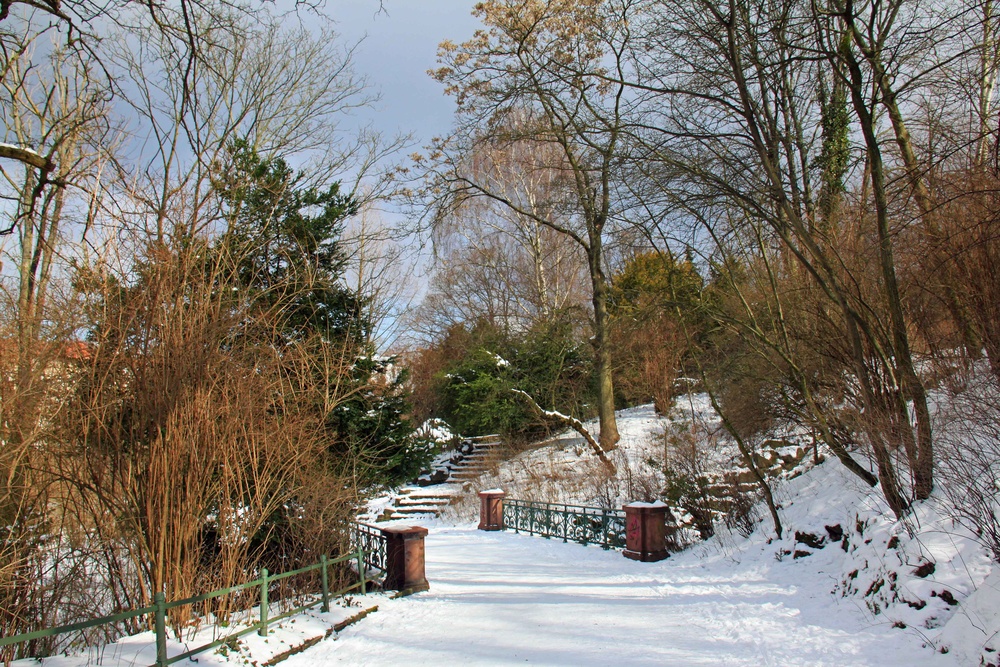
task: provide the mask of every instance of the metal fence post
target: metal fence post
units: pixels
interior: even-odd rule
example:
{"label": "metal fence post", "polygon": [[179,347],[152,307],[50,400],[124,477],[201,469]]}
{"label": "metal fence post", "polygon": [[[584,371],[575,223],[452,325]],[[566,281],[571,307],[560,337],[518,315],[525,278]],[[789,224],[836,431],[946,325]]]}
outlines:
{"label": "metal fence post", "polygon": [[322,599],[321,612],[330,612],[329,599],[328,571],[327,556],[324,554],[320,556],[321,570]]}
{"label": "metal fence post", "polygon": [[262,567],[260,570],[261,585],[260,592],[260,627],[258,631],[259,636],[267,636],[268,610],[268,571],[266,567]]}
{"label": "metal fence post", "polygon": [[167,667],[166,628],[166,607],[165,594],[162,592],[156,592],[153,597],[155,609],[154,616],[154,624],[156,639],[156,663],[157,667]]}
{"label": "metal fence post", "polygon": [[360,547],[357,552],[357,558],[360,581],[360,593],[365,596],[366,593],[366,570],[364,562],[364,552]]}

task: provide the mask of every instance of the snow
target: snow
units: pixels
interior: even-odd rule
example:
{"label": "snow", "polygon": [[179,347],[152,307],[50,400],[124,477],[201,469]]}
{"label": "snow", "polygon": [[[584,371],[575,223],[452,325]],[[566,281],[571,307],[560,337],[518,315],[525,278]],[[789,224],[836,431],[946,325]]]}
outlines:
{"label": "snow", "polygon": [[440,419],[428,419],[416,429],[415,434],[419,437],[425,438],[442,445],[446,444],[454,440],[455,436],[447,423]]}
{"label": "snow", "polygon": [[503,368],[508,367],[512,364],[508,361],[499,355],[493,353],[488,353],[494,360],[498,368]]}
{"label": "snow", "polygon": [[407,489],[409,497],[439,497],[456,495],[462,493],[462,487],[458,484],[439,484],[426,487],[411,487]]}
{"label": "snow", "polygon": [[[761,529],[746,539],[727,533],[655,564],[626,560],[620,552],[504,532],[483,532],[468,524],[455,526],[432,520],[425,550],[430,590],[397,600],[383,595],[353,597],[353,606],[327,615],[311,612],[288,619],[266,639],[247,634],[236,651],[198,656],[200,665],[259,664],[309,638],[323,637],[336,620],[377,605],[379,611],[286,660],[287,667],[325,667],[330,664],[367,665],[513,665],[692,665],[939,666],[973,665],[984,627],[996,629],[1000,595],[996,573],[980,586],[960,624],[948,624],[945,635],[961,647],[942,654],[929,629],[912,627],[899,628],[888,614],[875,615],[855,598],[836,595],[836,584],[849,557],[835,542],[802,559],[781,558],[795,538],[769,541]],[[840,469],[824,464],[792,481],[796,493],[814,492],[816,496],[785,508],[790,530],[851,518],[851,504],[839,501]],[[111,667],[152,663],[152,634],[144,633],[106,648],[99,663]],[[94,655],[45,659],[43,667],[80,667],[97,662]],[[171,654],[181,651],[181,643],[171,642]]]}
{"label": "snow", "polygon": [[[201,666],[250,665],[263,664],[284,653],[303,649],[308,643],[320,641],[334,634],[334,627],[365,611],[385,604],[389,596],[378,594],[341,599],[331,604],[330,612],[320,612],[318,608],[297,614],[269,625],[268,637],[261,637],[254,630],[228,643],[175,664],[186,665],[196,662]],[[125,637],[109,645],[66,656],[54,656],[39,660],[27,659],[12,662],[15,667],[88,667],[95,665],[110,667],[133,667],[137,665],[154,665],[156,660],[155,633],[149,631]],[[168,631],[167,648],[168,656],[174,656],[228,635],[259,620],[259,608],[254,608],[239,622],[234,618],[227,626],[205,623],[178,638]],[[280,605],[271,605],[271,616],[281,613]]]}
{"label": "snow", "polygon": [[[509,497],[537,501],[619,508],[627,502],[659,500],[654,495],[664,484],[663,465],[665,432],[681,428],[687,429],[692,422],[711,428],[716,426],[717,420],[707,398],[702,393],[681,398],[669,417],[658,416],[651,404],[617,412],[618,427],[621,438],[617,448],[608,455],[619,471],[618,479],[610,479],[603,473],[604,465],[576,431],[569,429],[546,441],[546,446],[528,449],[502,464],[496,474],[488,473],[480,480],[483,485],[504,489]],[[709,453],[719,466],[728,465],[739,454],[734,445],[723,441]],[[452,515],[459,520],[472,520],[472,513],[478,511],[478,498],[451,508]],[[598,432],[597,422],[592,420],[582,424],[592,435]]]}
{"label": "snow", "polygon": [[[760,453],[765,460],[791,456],[799,463],[780,473],[773,486],[784,526],[783,540],[775,540],[766,511],[761,511],[751,544],[773,539],[766,549],[770,559],[801,570],[808,562],[818,569],[812,575],[824,583],[819,594],[859,612],[870,626],[890,628],[895,633],[908,633],[926,647],[923,660],[936,651],[962,657],[957,664],[997,664],[998,634],[1000,598],[990,586],[994,565],[975,536],[950,519],[941,489],[927,502],[917,504],[906,524],[895,520],[877,489],[869,489],[825,452],[827,463],[813,467],[809,437],[793,427],[776,428]],[[647,405],[617,413],[621,442],[613,454],[620,476],[608,479],[584,441],[570,430],[503,463],[496,474],[482,478],[482,486],[496,486],[510,498],[614,507],[636,500],[653,501],[663,482],[662,464],[666,439],[690,437],[704,449],[705,464],[715,470],[737,467],[738,451],[721,431],[707,395],[691,394],[680,398],[668,417],[659,416]],[[720,549],[730,554],[744,550],[745,538],[723,531],[715,538],[671,559],[688,558],[707,549]],[[472,521],[479,505],[474,497],[445,511],[456,521]],[[585,426],[594,433],[598,424],[589,421]],[[682,518],[685,513],[673,507],[673,514]]]}
{"label": "snow", "polygon": [[790,665],[957,665],[955,658],[923,647],[920,634],[893,629],[889,623],[875,623],[852,602],[831,596],[828,577],[821,576],[826,565],[817,561],[776,561],[774,547],[761,540],[731,550],[712,546],[676,555],[660,563],[641,563],[623,558],[621,553],[516,534],[480,532],[469,526],[449,526],[435,522],[426,540],[428,592],[382,603],[379,612],[341,633],[336,642],[324,642],[288,660],[287,667],[320,667],[330,664],[370,665],[531,664],[556,665],[729,665],[733,666]]}
{"label": "snow", "polygon": [[940,640],[963,664],[978,664],[981,654],[992,655],[994,663],[1000,653],[1000,569],[993,572],[985,582],[962,603],[958,611],[942,632]]}
{"label": "snow", "polygon": [[14,144],[4,142],[0,142],[0,149],[4,149],[9,151],[13,151],[25,153],[34,156],[42,157],[39,153],[33,149],[26,147]]}
{"label": "snow", "polygon": [[668,507],[667,504],[661,501],[656,501],[654,502],[635,502],[629,503],[624,507],[639,508],[657,508]]}
{"label": "snow", "polygon": [[[905,523],[894,520],[877,489],[870,489],[829,455],[817,466],[805,457],[803,435],[790,429],[772,434],[778,441],[772,451],[798,457],[794,468],[781,473],[774,486],[784,531],[778,540],[764,511],[747,538],[717,524],[717,535],[655,564],[624,559],[620,552],[509,533],[476,531],[480,487],[515,498],[591,505],[656,507],[667,437],[709,438],[706,456],[711,466],[729,466],[737,455],[731,443],[714,435],[718,423],[704,395],[683,397],[669,417],[660,417],[648,405],[619,413],[620,444],[614,455],[620,479],[608,479],[582,439],[570,430],[505,462],[474,489],[453,484],[407,490],[414,494],[463,496],[450,521],[420,520],[431,531],[426,538],[426,572],[431,590],[403,598],[354,596],[354,610],[378,605],[379,611],[287,660],[288,667],[324,667],[329,664],[504,665],[508,664],[637,665],[882,665],[953,666],[997,664],[1000,645],[1000,572],[973,534],[948,518],[940,490],[927,502],[918,503]],[[197,659],[207,664],[262,664],[285,648],[332,627],[321,614],[307,613],[285,621],[279,632],[308,627],[296,637],[261,639],[252,634],[228,657],[215,652]],[[100,664],[112,667],[152,663],[150,632],[108,647]],[[45,659],[45,667],[78,667],[95,662],[94,652],[86,656]]]}

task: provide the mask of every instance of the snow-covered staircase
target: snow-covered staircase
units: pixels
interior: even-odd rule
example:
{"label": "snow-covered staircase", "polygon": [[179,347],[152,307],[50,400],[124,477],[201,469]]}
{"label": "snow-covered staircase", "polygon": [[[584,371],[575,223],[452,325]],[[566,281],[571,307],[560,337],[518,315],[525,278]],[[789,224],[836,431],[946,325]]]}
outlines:
{"label": "snow-covered staircase", "polygon": [[401,488],[389,515],[389,519],[400,519],[426,515],[439,516],[444,507],[450,504],[453,498],[462,492],[462,485],[448,484],[440,484],[426,487],[410,486]]}
{"label": "snow-covered staircase", "polygon": [[455,497],[465,491],[464,487],[477,479],[499,460],[502,444],[501,437],[494,435],[464,439],[459,458],[449,465],[449,474],[445,482],[423,486],[409,486],[401,488],[392,506],[385,510],[384,516],[390,519],[401,519],[419,516],[440,516],[442,510],[450,504]]}
{"label": "snow-covered staircase", "polygon": [[449,481],[454,482],[470,482],[479,478],[483,473],[487,471],[490,465],[497,462],[502,444],[499,436],[491,435],[468,439],[473,443],[473,448],[470,453],[463,455],[462,459],[452,466]]}

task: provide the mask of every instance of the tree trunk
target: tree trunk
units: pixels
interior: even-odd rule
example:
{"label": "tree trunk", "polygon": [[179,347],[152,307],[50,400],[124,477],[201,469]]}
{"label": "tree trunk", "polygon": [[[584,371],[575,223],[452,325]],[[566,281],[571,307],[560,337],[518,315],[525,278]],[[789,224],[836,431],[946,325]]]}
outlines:
{"label": "tree trunk", "polygon": [[593,293],[594,321],[594,335],[593,342],[599,393],[599,402],[598,411],[600,426],[600,446],[606,452],[615,449],[620,438],[616,420],[612,368],[612,355],[609,346],[609,317],[607,307],[607,284],[602,265],[602,246],[599,230],[591,235],[591,242],[588,251],[588,261]]}
{"label": "tree trunk", "polygon": [[[871,181],[873,198],[875,203],[880,265],[889,314],[892,348],[891,371],[898,376],[898,386],[890,388],[912,401],[916,418],[916,437],[909,427],[909,415],[905,400],[899,400],[895,408],[900,435],[906,448],[914,480],[913,495],[918,500],[928,499],[933,487],[933,444],[929,413],[924,388],[915,371],[895,268],[893,239],[888,220],[888,203],[881,152],[875,129],[875,122],[868,109],[863,93],[863,79],[859,64],[850,48],[842,48],[842,55],[850,73],[851,80],[849,86],[854,107],[860,122],[871,167]],[[910,139],[889,91],[883,90],[883,102],[889,109],[899,144],[906,155]],[[913,172],[916,165],[911,149],[909,157],[904,158],[913,179],[911,188],[923,212],[927,212],[930,206],[926,189]],[[875,67],[880,82],[884,75],[880,68]],[[852,31],[857,34],[856,27],[851,23]],[[886,104],[888,98],[893,104]]]}

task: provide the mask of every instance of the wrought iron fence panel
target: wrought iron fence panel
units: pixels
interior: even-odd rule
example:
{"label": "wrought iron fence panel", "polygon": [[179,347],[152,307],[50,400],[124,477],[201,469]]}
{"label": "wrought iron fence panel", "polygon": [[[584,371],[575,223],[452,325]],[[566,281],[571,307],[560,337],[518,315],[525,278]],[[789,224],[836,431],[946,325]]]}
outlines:
{"label": "wrought iron fence panel", "polygon": [[550,538],[554,537],[583,544],[595,544],[607,548],[623,548],[625,544],[626,523],[624,511],[555,503],[532,502],[505,498],[503,509],[504,525],[506,529]]}
{"label": "wrought iron fence panel", "polygon": [[368,570],[376,570],[384,574],[387,568],[387,562],[386,549],[387,541],[385,536],[379,528],[358,522],[352,534],[352,550],[362,550],[365,554],[364,564]]}

